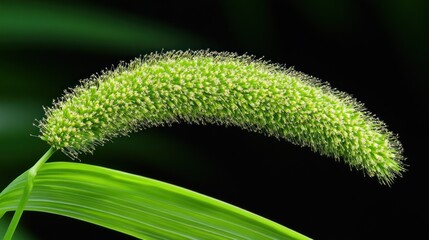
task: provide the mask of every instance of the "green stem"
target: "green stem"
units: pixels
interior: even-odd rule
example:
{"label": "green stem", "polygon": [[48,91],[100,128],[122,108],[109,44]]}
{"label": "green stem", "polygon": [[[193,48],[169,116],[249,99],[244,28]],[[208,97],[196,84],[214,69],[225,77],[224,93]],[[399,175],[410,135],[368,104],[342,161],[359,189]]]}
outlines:
{"label": "green stem", "polygon": [[20,219],[22,215],[26,204],[34,185],[33,183],[38,171],[43,165],[53,154],[56,150],[55,149],[51,147],[36,163],[35,165],[28,170],[28,174],[27,185],[25,186],[23,194],[10,224],[4,237],[4,240],[8,240],[12,239],[12,237],[16,229]]}

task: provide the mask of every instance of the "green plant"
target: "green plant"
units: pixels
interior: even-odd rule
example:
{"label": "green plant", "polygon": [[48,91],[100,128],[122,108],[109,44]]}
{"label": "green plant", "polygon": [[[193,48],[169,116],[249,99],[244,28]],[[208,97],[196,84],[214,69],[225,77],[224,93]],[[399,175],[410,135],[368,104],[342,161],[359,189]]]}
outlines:
{"label": "green plant", "polygon": [[[125,173],[78,163],[54,163],[44,164],[55,151],[60,150],[74,159],[78,154],[92,152],[96,145],[101,145],[112,138],[145,128],[178,122],[230,125],[284,139],[296,144],[310,147],[313,151],[342,160],[354,168],[362,170],[371,177],[376,176],[381,184],[389,184],[404,170],[401,144],[393,134],[387,130],[384,124],[365,110],[362,105],[344,93],[333,89],[318,80],[291,69],[257,60],[249,56],[203,51],[173,51],[160,54],[155,53],[135,60],[128,64],[121,63],[115,70],[108,71],[83,81],[81,85],[68,92],[50,108],[46,110],[46,117],[39,122],[40,138],[51,146],[47,153],[28,171],[11,183],[0,195],[0,214],[17,209],[4,239],[11,238],[24,209],[54,213],[80,219],[145,239],[170,238],[177,239],[190,237],[247,239],[278,238],[302,239],[306,237],[287,228],[238,208],[178,187]],[[122,198],[125,192],[128,199]]]}

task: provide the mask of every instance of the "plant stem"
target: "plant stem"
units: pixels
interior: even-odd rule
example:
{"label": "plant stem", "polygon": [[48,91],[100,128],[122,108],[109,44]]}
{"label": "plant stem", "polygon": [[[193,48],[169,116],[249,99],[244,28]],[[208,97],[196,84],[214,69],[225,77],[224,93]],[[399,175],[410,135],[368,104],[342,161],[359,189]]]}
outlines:
{"label": "plant stem", "polygon": [[15,231],[20,219],[22,215],[26,204],[34,185],[34,180],[36,176],[38,171],[49,158],[55,153],[56,149],[55,149],[51,147],[36,163],[35,165],[28,170],[27,175],[28,173],[27,183],[25,187],[20,201],[18,207],[15,212],[10,224],[4,237],[4,240],[8,240],[12,239],[12,237]]}

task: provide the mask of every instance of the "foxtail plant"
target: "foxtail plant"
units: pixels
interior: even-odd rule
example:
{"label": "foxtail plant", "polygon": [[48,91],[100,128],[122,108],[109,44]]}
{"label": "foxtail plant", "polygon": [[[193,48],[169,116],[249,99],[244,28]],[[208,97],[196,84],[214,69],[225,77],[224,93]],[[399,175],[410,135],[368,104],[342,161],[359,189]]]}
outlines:
{"label": "foxtail plant", "polygon": [[73,158],[77,158],[79,154],[92,152],[96,147],[115,137],[128,134],[141,129],[180,122],[205,124],[231,125],[287,140],[295,144],[309,147],[320,154],[343,160],[353,168],[361,170],[371,177],[376,176],[381,184],[390,184],[404,170],[403,165],[402,147],[396,136],[386,129],[386,125],[370,113],[358,102],[347,94],[334,89],[319,80],[289,68],[259,60],[249,56],[239,56],[233,53],[201,51],[173,51],[164,53],[155,53],[134,60],[127,64],[122,62],[116,69],[105,71],[81,82],[79,86],[66,92],[64,96],[55,102],[53,107],[46,109],[46,117],[37,123],[40,129],[40,138],[52,146],[49,154],[56,150],[60,150]]}
{"label": "foxtail plant", "polygon": [[369,176],[377,176],[381,183],[388,184],[402,171],[402,148],[396,137],[388,131],[383,123],[366,111],[362,105],[344,93],[333,89],[316,79],[302,73],[246,56],[238,56],[234,54],[203,51],[172,52],[161,54],[152,54],[135,60],[128,64],[122,63],[117,69],[103,73],[83,81],[81,85],[68,92],[50,108],[46,112],[46,118],[39,122],[41,133],[40,137],[54,148],[76,158],[79,152],[91,152],[95,147],[119,135],[126,135],[139,129],[179,122],[196,123],[212,123],[222,125],[232,125],[284,139],[296,144],[309,147],[313,150],[338,159],[342,159],[353,167],[364,170]]}

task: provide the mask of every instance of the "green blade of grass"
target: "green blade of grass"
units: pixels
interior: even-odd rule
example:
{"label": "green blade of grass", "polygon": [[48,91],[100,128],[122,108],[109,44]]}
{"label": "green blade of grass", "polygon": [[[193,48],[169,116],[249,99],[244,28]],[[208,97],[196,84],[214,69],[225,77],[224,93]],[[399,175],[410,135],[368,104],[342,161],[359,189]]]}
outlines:
{"label": "green blade of grass", "polygon": [[[85,221],[118,231],[135,237],[147,239],[309,239],[303,235],[267,219],[226,203],[183,188],[155,180],[127,173],[96,166],[78,163],[56,162],[46,164],[40,169],[34,183],[34,188],[26,206],[26,210],[44,212],[61,215]],[[0,217],[6,212],[15,210],[27,178],[27,171],[11,183],[0,195]]]}

